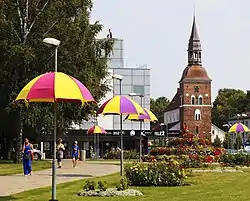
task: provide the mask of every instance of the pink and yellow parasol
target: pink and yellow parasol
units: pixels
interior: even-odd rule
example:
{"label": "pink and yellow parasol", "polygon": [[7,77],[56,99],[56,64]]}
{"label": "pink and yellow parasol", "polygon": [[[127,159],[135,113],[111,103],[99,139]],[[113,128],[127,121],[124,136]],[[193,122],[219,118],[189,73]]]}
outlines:
{"label": "pink and yellow parasol", "polygon": [[50,72],[41,75],[35,78],[28,83],[21,91],[17,97],[16,101],[20,100],[24,100],[28,102],[79,102],[83,103],[93,101],[95,100],[89,91],[80,81],[73,77],[65,74],[61,72]]}
{"label": "pink and yellow parasol", "polygon": [[229,133],[234,133],[249,132],[250,131],[248,127],[241,123],[236,123],[229,129]]}
{"label": "pink and yellow parasol", "polygon": [[107,115],[111,114],[115,115],[128,114],[145,114],[145,112],[141,106],[133,100],[128,97],[122,96],[116,96],[108,100],[102,104],[98,111],[99,114]]}
{"label": "pink and yellow parasol", "polygon": [[137,121],[149,121],[153,122],[158,121],[158,120],[154,113],[148,109],[147,108],[143,108],[145,113],[146,114],[131,114],[126,117],[126,120]]}
{"label": "pink and yellow parasol", "polygon": [[87,133],[90,134],[106,134],[107,133],[104,128],[103,128],[100,126],[94,126],[90,128],[89,128]]}

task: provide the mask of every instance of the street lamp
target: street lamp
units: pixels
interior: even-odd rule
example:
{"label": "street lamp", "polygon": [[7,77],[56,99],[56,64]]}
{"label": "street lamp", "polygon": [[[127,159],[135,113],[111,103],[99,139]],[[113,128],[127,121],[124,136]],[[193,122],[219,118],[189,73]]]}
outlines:
{"label": "street lamp", "polygon": [[[141,140],[142,132],[142,120],[138,120],[140,121],[140,129],[139,142],[140,140],[139,145],[139,162],[142,162],[142,138]],[[136,97],[140,97],[141,104],[140,102],[141,107],[143,107],[143,101],[144,95],[142,94],[134,93],[130,93],[129,96],[134,97],[132,96]]]}
{"label": "street lamp", "polygon": [[[122,112],[120,115],[120,150],[121,148],[120,157],[120,173],[122,177],[123,175],[123,141],[122,126]],[[123,76],[118,74],[115,74],[111,77],[114,79],[119,80],[119,89],[120,87],[119,93],[121,97],[122,94],[122,84]]]}
{"label": "street lamp", "polygon": [[168,135],[168,124],[163,123],[159,124],[162,126],[166,126],[166,128],[165,133],[166,131],[165,138],[165,145],[169,146],[168,145],[168,140],[169,142]]}
{"label": "street lamp", "polygon": [[[53,144],[54,144],[53,151],[53,157],[52,174],[52,199],[49,201],[57,201],[56,198],[56,142],[57,130],[56,126],[57,124],[57,114],[56,101],[54,104],[54,127]],[[44,44],[48,46],[51,46],[55,48],[55,72],[57,72],[57,51],[60,44],[60,41],[54,38],[45,38],[43,41]]]}

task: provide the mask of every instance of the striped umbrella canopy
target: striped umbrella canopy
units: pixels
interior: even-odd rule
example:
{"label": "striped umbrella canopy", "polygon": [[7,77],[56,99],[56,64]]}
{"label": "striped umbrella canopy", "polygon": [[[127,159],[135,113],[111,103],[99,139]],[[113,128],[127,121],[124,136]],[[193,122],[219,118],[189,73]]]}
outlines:
{"label": "striped umbrella canopy", "polygon": [[94,126],[90,128],[89,128],[87,133],[90,134],[106,134],[107,133],[105,129],[100,126]]}
{"label": "striped umbrella canopy", "polygon": [[20,100],[24,100],[28,102],[81,102],[82,104],[86,102],[94,101],[93,97],[89,91],[80,81],[73,77],[68,75],[61,72],[50,72],[41,75],[35,78],[28,83],[21,91],[17,97],[16,101]]}
{"label": "striped umbrella canopy", "polygon": [[248,127],[241,123],[235,123],[229,130],[228,132],[231,133],[236,133],[245,132],[249,132],[250,131]]}
{"label": "striped umbrella canopy", "polygon": [[98,111],[99,114],[107,115],[111,115],[130,114],[145,114],[145,112],[141,106],[133,100],[131,98],[124,96],[116,96],[108,100],[102,104]]}
{"label": "striped umbrella canopy", "polygon": [[139,114],[141,115],[136,114],[132,114],[128,115],[127,116],[125,119],[133,121],[149,121],[153,122],[158,121],[158,120],[154,113],[148,109],[147,108],[143,108],[145,113],[146,114]]}

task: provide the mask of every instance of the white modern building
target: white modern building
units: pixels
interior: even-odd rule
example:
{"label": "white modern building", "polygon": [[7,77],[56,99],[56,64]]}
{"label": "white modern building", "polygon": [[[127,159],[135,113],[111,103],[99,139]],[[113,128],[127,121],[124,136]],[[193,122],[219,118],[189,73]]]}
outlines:
{"label": "white modern building", "polygon": [[[122,86],[121,92],[123,96],[129,96],[130,93],[143,94],[142,106],[146,108],[150,109],[150,70],[147,66],[141,67],[124,67],[124,58],[123,39],[113,39],[115,40],[112,53],[110,57],[108,62],[110,75],[107,78],[111,89],[102,100],[100,103],[100,105],[107,100],[117,95],[120,95],[120,84],[119,80],[116,80],[111,77],[115,74],[123,75]],[[107,130],[120,130],[120,117],[115,115],[105,116],[99,115],[98,120],[98,124]],[[132,122],[127,120],[123,122],[123,130],[139,130],[139,122]],[[80,125],[73,125],[73,129],[87,129],[93,125],[93,121],[91,118],[89,121],[85,121]],[[150,123],[143,123],[143,130],[150,130]],[[130,97],[133,99],[139,104],[141,104],[141,97]]]}

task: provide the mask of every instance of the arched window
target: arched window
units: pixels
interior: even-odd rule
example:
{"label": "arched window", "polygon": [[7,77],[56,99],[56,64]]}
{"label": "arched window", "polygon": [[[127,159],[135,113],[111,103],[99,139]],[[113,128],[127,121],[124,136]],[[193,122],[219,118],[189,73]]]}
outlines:
{"label": "arched window", "polygon": [[195,112],[195,120],[199,121],[200,119],[201,121],[201,111],[198,109],[196,109]]}
{"label": "arched window", "polygon": [[196,134],[200,133],[199,132],[199,128],[200,127],[196,126]]}
{"label": "arched window", "polygon": [[199,95],[198,100],[198,105],[203,105],[203,99],[202,95]]}
{"label": "arched window", "polygon": [[191,97],[191,104],[194,105],[195,105],[195,96],[193,94]]}

